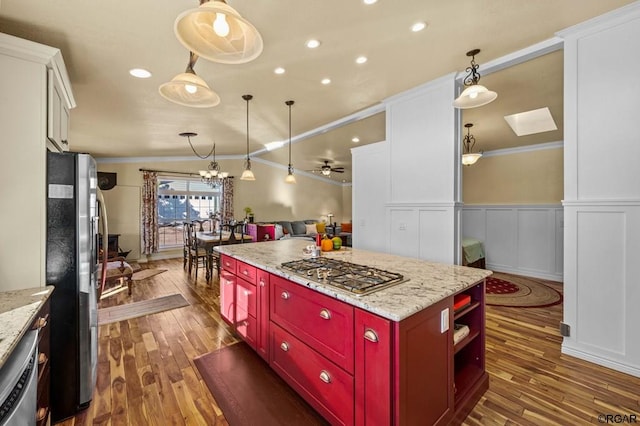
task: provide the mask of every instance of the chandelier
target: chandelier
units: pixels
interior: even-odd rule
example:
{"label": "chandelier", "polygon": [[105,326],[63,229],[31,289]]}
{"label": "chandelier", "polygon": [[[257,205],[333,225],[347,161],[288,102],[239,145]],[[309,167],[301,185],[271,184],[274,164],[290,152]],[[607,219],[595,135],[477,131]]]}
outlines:
{"label": "chandelier", "polygon": [[470,129],[474,125],[471,123],[467,123],[463,126],[467,128],[467,135],[464,136],[463,142],[464,152],[462,156],[462,165],[470,165],[475,164],[482,155],[482,152],[477,153],[473,153],[472,151],[476,141],[473,135],[470,134]]}
{"label": "chandelier", "polygon": [[191,137],[197,136],[197,133],[191,132],[184,132],[179,134],[179,136],[188,138],[189,145],[196,156],[201,159],[205,159],[212,155],[212,160],[207,167],[207,170],[200,170],[199,174],[201,177],[201,181],[207,184],[212,188],[219,188],[223,183],[225,178],[228,178],[228,172],[221,171],[219,164],[216,160],[215,151],[215,142],[209,153],[203,156],[197,153],[190,140]]}
{"label": "chandelier", "polygon": [[480,51],[480,49],[474,49],[466,53],[467,56],[472,57],[470,66],[465,69],[469,73],[464,79],[463,84],[468,87],[458,96],[453,103],[454,107],[462,109],[473,108],[485,105],[491,102],[497,98],[497,93],[489,90],[486,87],[479,84],[481,76],[478,72],[479,65],[475,63],[475,57]]}

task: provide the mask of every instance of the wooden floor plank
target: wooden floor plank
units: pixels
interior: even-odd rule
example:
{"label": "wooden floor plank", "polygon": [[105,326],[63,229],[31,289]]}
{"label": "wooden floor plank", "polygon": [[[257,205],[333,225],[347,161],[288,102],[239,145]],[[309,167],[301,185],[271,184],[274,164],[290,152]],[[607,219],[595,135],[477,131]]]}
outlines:
{"label": "wooden floor plank", "polygon": [[[180,292],[192,306],[176,309],[99,327],[98,377],[93,401],[88,409],[61,423],[65,426],[126,424],[131,425],[228,425],[220,409],[206,387],[192,361],[194,357],[238,341],[219,314],[219,295],[217,275],[209,286],[200,273],[197,282],[182,267],[182,259],[170,259],[143,265],[168,271],[135,283],[131,297],[124,291],[102,300],[101,306],[114,306]],[[563,425],[598,424],[598,414],[640,414],[640,379],[562,354],[560,350],[562,340],[557,327],[562,318],[562,304],[545,308],[513,308],[488,306],[486,314],[487,340],[486,366],[490,379],[489,389],[464,421],[464,425]],[[543,282],[561,292],[563,285],[553,282]]]}

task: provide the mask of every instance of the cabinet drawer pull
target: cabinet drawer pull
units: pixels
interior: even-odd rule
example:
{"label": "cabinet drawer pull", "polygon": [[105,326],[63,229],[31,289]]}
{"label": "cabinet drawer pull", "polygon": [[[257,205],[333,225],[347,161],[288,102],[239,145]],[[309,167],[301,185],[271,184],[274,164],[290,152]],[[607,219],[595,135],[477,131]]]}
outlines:
{"label": "cabinet drawer pull", "polygon": [[326,320],[327,320],[331,319],[331,315],[330,311],[326,309],[322,309],[320,312],[320,317]]}
{"label": "cabinet drawer pull", "polygon": [[371,329],[366,329],[364,336],[365,339],[370,341],[374,343],[377,343],[378,341],[378,337],[376,333]]}
{"label": "cabinet drawer pull", "polygon": [[281,294],[281,298],[286,300],[289,299],[290,296],[288,292],[287,291],[283,291]]}
{"label": "cabinet drawer pull", "polygon": [[244,269],[246,270],[242,271],[242,274],[246,276],[250,275],[249,274],[248,270]]}
{"label": "cabinet drawer pull", "polygon": [[331,377],[327,371],[323,370],[322,370],[319,377],[320,377],[321,380],[326,383],[331,383]]}
{"label": "cabinet drawer pull", "polygon": [[247,296],[251,293],[247,290],[243,290],[245,291],[243,292],[245,296]]}
{"label": "cabinet drawer pull", "polygon": [[47,316],[38,318],[34,323],[33,329],[35,329],[39,330],[43,328],[47,325],[47,321],[48,315]]}
{"label": "cabinet drawer pull", "polygon": [[282,342],[280,346],[281,350],[285,351],[283,352],[288,352],[289,350],[289,344],[286,342]]}
{"label": "cabinet drawer pull", "polygon": [[46,354],[41,352],[40,352],[38,356],[38,364],[41,365],[45,363],[48,359]]}
{"label": "cabinet drawer pull", "polygon": [[44,420],[48,413],[48,407],[42,407],[38,409],[36,413],[36,421],[39,422],[43,420]]}
{"label": "cabinet drawer pull", "polygon": [[261,287],[264,287],[265,285],[265,283],[263,279],[262,280],[261,278],[259,283]]}

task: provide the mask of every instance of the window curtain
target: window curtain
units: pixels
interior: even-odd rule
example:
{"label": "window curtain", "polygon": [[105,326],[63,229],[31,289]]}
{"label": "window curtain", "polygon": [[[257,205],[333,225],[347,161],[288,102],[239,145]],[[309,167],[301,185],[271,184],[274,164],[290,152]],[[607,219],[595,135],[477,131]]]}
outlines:
{"label": "window curtain", "polygon": [[141,226],[142,224],[141,236],[142,254],[149,254],[158,252],[158,195],[157,172],[143,171],[142,203]]}
{"label": "window curtain", "polygon": [[227,223],[234,219],[233,203],[233,199],[234,187],[233,178],[227,178],[223,180],[222,203],[222,219],[223,223]]}

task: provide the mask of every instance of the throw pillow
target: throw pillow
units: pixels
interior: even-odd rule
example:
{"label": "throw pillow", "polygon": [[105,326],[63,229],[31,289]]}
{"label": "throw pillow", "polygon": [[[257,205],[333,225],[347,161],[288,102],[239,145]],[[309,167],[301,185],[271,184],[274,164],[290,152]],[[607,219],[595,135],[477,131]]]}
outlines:
{"label": "throw pillow", "polygon": [[315,234],[318,232],[316,226],[316,224],[306,224],[306,234]]}
{"label": "throw pillow", "polygon": [[316,223],[316,229],[317,233],[323,234],[326,233],[326,227],[325,223]]}

